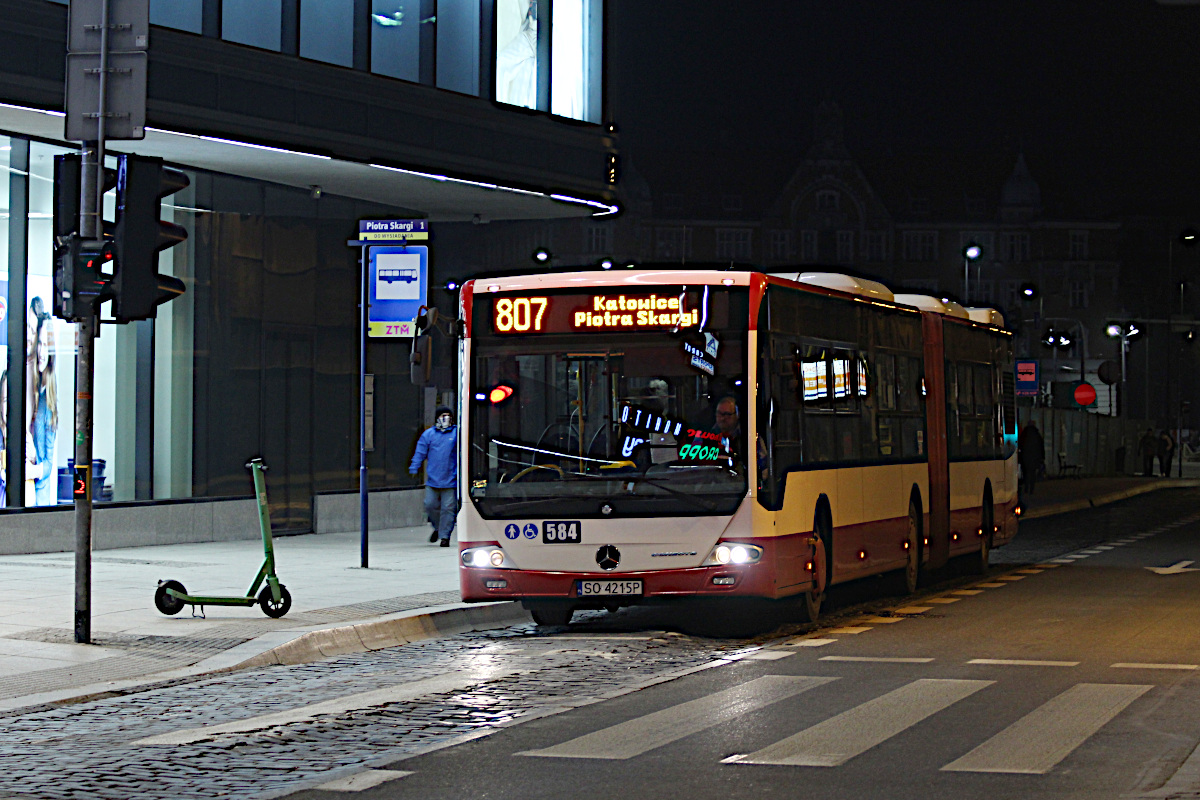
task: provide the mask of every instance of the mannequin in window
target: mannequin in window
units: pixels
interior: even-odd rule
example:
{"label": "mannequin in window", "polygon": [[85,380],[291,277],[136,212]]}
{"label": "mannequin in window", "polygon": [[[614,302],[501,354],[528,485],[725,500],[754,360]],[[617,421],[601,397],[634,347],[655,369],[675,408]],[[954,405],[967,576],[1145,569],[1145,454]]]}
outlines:
{"label": "mannequin in window", "polygon": [[537,0],[520,0],[525,4],[525,12],[518,32],[496,54],[496,97],[498,101],[528,108],[537,108]]}

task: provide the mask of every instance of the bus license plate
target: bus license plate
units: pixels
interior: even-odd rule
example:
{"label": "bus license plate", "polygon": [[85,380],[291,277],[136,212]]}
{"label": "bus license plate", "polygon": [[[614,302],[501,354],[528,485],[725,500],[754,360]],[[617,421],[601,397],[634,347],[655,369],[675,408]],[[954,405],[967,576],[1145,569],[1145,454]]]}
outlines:
{"label": "bus license plate", "polygon": [[639,580],[631,581],[577,581],[577,596],[583,597],[588,596],[637,595],[643,594],[643,583]]}

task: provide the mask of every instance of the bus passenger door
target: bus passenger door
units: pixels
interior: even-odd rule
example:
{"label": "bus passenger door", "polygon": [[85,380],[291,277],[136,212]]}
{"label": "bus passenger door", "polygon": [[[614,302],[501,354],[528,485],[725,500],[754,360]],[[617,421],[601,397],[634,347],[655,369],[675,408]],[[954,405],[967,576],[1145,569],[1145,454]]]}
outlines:
{"label": "bus passenger door", "polygon": [[946,564],[949,558],[949,521],[950,515],[948,453],[947,445],[943,329],[943,318],[937,313],[922,312],[924,348],[924,369],[926,432],[929,478],[929,493],[928,504],[929,524],[925,534],[929,542],[927,567],[937,568]]}

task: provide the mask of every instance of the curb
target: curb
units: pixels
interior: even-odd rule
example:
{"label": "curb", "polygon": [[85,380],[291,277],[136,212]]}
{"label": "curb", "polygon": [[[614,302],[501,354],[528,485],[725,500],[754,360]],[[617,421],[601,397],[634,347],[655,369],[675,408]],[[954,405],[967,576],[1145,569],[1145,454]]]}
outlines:
{"label": "curb", "polygon": [[1105,505],[1161,489],[1192,488],[1200,487],[1200,479],[1167,479],[1142,484],[1126,489],[1077,500],[1066,501],[1027,511],[1022,514],[1021,520],[1031,520]]}
{"label": "curb", "polygon": [[270,632],[192,665],[161,672],[0,699],[0,717],[27,712],[33,709],[98,700],[253,667],[303,664],[329,657],[375,650],[472,631],[485,631],[533,621],[518,601],[488,603],[470,607],[459,606],[415,613],[410,611],[401,616],[301,632],[287,631]]}
{"label": "curb", "polygon": [[287,642],[225,668],[228,671],[274,665],[297,665],[329,657],[376,650],[472,631],[483,631],[531,621],[529,613],[516,602],[502,602],[475,607],[457,608],[410,616],[309,631]]}

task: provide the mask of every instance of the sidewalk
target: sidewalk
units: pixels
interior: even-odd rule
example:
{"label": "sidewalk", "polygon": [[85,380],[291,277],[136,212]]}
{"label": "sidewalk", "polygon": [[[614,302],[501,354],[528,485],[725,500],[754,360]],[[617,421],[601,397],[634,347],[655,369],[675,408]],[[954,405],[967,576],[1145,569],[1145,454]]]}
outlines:
{"label": "sidewalk", "polygon": [[276,571],[293,596],[292,610],[280,620],[269,619],[256,607],[205,607],[206,618],[193,617],[190,605],[173,618],[157,612],[152,599],[159,579],[175,578],[196,594],[235,595],[244,594],[262,561],[261,544],[254,540],[155,546],[98,551],[92,557],[92,645],[74,644],[74,557],[72,553],[0,556],[0,711],[117,691],[148,683],[173,680],[253,663],[297,663],[339,653],[361,651],[469,629],[529,620],[516,603],[470,604],[460,603],[456,547],[447,549],[428,542],[428,526],[371,532],[369,543],[369,569],[361,569],[358,533],[276,537]]}
{"label": "sidewalk", "polygon": [[[370,569],[361,569],[358,533],[279,537],[275,541],[278,574],[292,594],[294,605],[286,617],[272,621],[256,607],[207,607],[205,619],[193,617],[190,606],[172,618],[155,610],[152,598],[159,579],[174,577],[195,593],[239,595],[246,590],[262,559],[261,545],[254,540],[140,547],[93,553],[92,645],[73,643],[74,557],[72,553],[0,556],[0,711],[84,698],[251,665],[306,662],[332,655],[377,649],[473,629],[496,628],[530,620],[517,603],[465,604],[459,601],[457,548],[444,549],[428,542],[427,526],[372,532],[369,543]],[[1200,479],[1124,478],[1049,479],[1038,484],[1036,494],[1022,498],[1024,520],[1101,505],[1157,489],[1200,486]]]}
{"label": "sidewalk", "polygon": [[1112,477],[1082,477],[1078,478],[1053,478],[1038,482],[1032,495],[1022,492],[1020,500],[1022,509],[1021,519],[1027,520],[1099,506],[1136,496],[1148,492],[1170,488],[1187,488],[1200,486],[1200,478]]}

